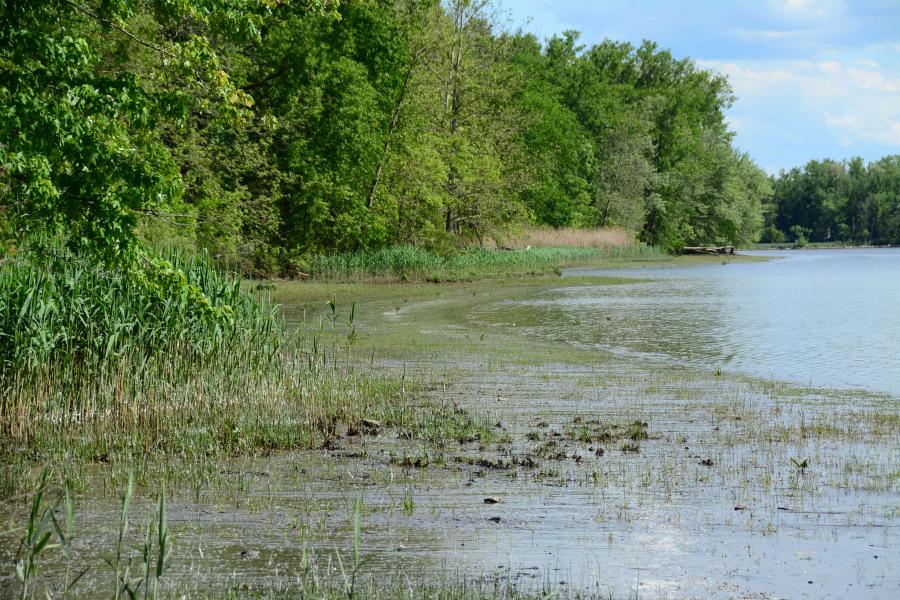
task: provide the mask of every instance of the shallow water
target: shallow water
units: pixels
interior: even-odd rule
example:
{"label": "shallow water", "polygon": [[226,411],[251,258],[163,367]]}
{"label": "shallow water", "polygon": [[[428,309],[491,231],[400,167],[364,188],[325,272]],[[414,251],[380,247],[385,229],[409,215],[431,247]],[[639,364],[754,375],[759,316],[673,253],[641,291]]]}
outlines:
{"label": "shallow water", "polygon": [[710,369],[718,368],[819,387],[859,388],[900,395],[900,249],[839,249],[747,253],[775,258],[766,262],[741,262],[684,268],[652,268],[609,271],[571,270],[570,275],[617,275],[648,280],[628,285],[561,288],[550,290],[530,300],[498,302],[479,309],[485,320],[529,324],[539,336],[626,353],[630,351]]}
{"label": "shallow water", "polygon": [[[899,409],[896,397],[848,391],[827,392],[732,375],[726,371],[794,374],[819,360],[772,346],[782,360],[761,368],[744,352],[730,352],[742,328],[762,326],[763,316],[736,315],[748,304],[761,311],[759,266],[776,270],[781,262],[615,272],[654,280],[605,287],[557,281],[518,287],[483,285],[435,287],[438,296],[409,297],[401,286],[396,297],[358,305],[359,355],[375,355],[374,367],[425,381],[433,402],[456,404],[498,423],[510,440],[480,447],[477,443],[430,447],[385,432],[376,438],[340,437],[337,448],[240,460],[222,467],[239,490],[205,490],[198,498],[185,493],[170,502],[170,528],[176,542],[169,580],[174,587],[262,590],[290,583],[311,552],[325,577],[338,577],[337,552],[347,561],[353,550],[352,514],[362,504],[360,543],[367,577],[476,577],[522,587],[551,585],[556,591],[579,590],[626,598],[893,598],[900,594],[900,448],[894,427]],[[80,547],[93,570],[81,590],[109,587],[101,558],[110,554],[118,505],[112,495],[79,501]],[[608,423],[647,422],[649,438],[640,440],[638,453],[623,451],[624,439],[599,443],[580,441],[566,434],[592,420]],[[433,460],[428,468],[402,468],[388,457],[424,452]],[[494,468],[464,460],[509,461],[533,456],[534,466]],[[896,364],[897,357],[869,357],[881,372]],[[539,456],[535,447],[553,442],[559,454]],[[152,511],[152,499],[143,498],[136,523]],[[795,254],[798,262],[819,260],[813,252]],[[791,460],[807,458],[810,468],[799,470]],[[484,504],[486,496],[501,496],[501,504]],[[886,307],[897,298],[886,293],[879,300]],[[798,263],[788,273],[807,269]]]}

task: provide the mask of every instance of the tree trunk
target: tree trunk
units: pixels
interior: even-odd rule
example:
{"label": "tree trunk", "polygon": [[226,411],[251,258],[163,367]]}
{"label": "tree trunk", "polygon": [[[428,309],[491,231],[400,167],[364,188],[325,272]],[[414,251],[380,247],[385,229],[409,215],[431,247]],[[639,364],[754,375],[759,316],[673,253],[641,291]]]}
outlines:
{"label": "tree trunk", "polygon": [[410,64],[406,72],[399,96],[393,111],[383,150],[376,169],[365,204],[367,209],[371,207],[375,197],[380,179],[384,166],[387,161],[393,135],[399,123],[400,116],[413,70],[415,68],[418,58],[414,55],[413,61]]}
{"label": "tree trunk", "polygon": [[600,227],[605,227],[607,223],[608,218],[612,200],[612,195],[608,193],[607,197],[607,201],[603,211],[603,214],[600,223]]}

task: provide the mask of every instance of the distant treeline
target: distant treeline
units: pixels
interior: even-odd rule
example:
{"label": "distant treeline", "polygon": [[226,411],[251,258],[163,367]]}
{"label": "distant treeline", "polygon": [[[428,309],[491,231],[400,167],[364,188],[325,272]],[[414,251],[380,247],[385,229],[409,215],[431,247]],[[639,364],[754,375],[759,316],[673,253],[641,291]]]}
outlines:
{"label": "distant treeline", "polygon": [[826,160],[809,162],[803,167],[781,172],[773,181],[773,196],[766,201],[766,223],[761,242],[844,242],[858,244],[900,244],[900,155],[892,155],[868,164],[858,157],[842,161]]}
{"label": "distant treeline", "polygon": [[756,240],[763,223],[761,200],[770,194],[769,180],[747,156],[735,150],[722,112],[734,101],[727,79],[646,42],[639,47],[610,40],[585,48],[571,30],[543,42],[526,33],[508,31],[489,1],[370,0],[197,0],[165,1],[47,0],[40,2],[0,2],[0,224],[14,241],[41,229],[63,234],[70,243],[113,259],[126,255],[136,240],[177,239],[261,274],[301,269],[308,256],[408,244],[443,250],[499,236],[521,223],[584,227],[621,225],[646,242],[664,248],[703,244],[735,244]]}

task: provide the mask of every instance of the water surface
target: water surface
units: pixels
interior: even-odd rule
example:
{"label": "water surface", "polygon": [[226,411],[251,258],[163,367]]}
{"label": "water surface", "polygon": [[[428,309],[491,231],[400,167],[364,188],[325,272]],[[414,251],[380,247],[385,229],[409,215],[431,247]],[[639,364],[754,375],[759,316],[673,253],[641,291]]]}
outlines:
{"label": "water surface", "polygon": [[633,352],[702,367],[734,371],[815,386],[866,389],[900,396],[900,249],[839,249],[748,253],[774,257],[766,262],[720,264],[679,268],[654,268],[608,271],[572,270],[566,274],[614,274],[646,280],[621,286],[570,287],[548,291],[533,299],[483,307],[484,313],[501,312],[504,320],[521,320],[542,336],[624,353]]}
{"label": "water surface", "polygon": [[[353,436],[340,424],[333,441],[320,450],[232,459],[221,466],[221,483],[172,496],[169,506],[170,533],[176,541],[166,577],[167,590],[261,592],[295,584],[312,559],[318,577],[340,581],[337,555],[348,561],[354,554],[353,515],[359,510],[362,577],[385,581],[408,577],[437,581],[446,576],[529,590],[531,586],[607,598],[863,598],[900,598],[900,505],[900,447],[896,442],[900,388],[897,345],[900,250],[798,251],[768,262],[612,272],[641,281],[605,286],[574,279],[507,286],[491,283],[424,288],[418,297],[401,285],[394,296],[360,303],[355,351],[377,370],[422,382],[431,402],[483,417],[497,435],[495,441],[428,444],[387,429],[376,436]],[[88,596],[110,588],[112,579],[104,561],[113,551],[120,508],[117,496],[96,483],[76,504],[76,569],[91,567],[77,589]],[[816,385],[858,387],[895,393],[893,398],[864,393],[811,391],[728,374],[740,371]],[[588,425],[645,422],[646,438],[596,439],[579,435]],[[135,557],[156,499],[136,498],[128,548]],[[26,523],[28,502],[0,505],[0,522]],[[43,561],[42,571],[58,582],[66,570],[60,551]],[[8,565],[17,542],[9,532],[0,532],[0,564]],[[12,594],[15,574],[0,569],[0,598]],[[396,458],[426,454],[432,459],[427,467],[407,466]]]}

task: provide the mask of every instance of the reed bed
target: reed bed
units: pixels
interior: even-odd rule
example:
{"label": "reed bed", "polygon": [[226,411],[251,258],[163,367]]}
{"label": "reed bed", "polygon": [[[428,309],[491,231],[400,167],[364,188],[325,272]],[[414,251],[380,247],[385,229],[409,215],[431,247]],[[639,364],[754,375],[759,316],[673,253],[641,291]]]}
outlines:
{"label": "reed bed", "polygon": [[634,236],[625,229],[618,227],[586,228],[566,227],[560,228],[538,227],[526,227],[517,235],[508,240],[508,246],[516,249],[558,247],[581,248],[593,248],[609,250],[627,248],[635,245]]}
{"label": "reed bed", "polygon": [[255,367],[268,360],[281,343],[282,332],[275,310],[258,299],[243,293],[237,280],[220,274],[203,260],[172,253],[160,263],[163,267],[154,270],[154,281],[149,281],[145,271],[108,271],[76,256],[53,254],[18,260],[4,267],[0,273],[0,375],[8,378],[10,374],[40,376],[44,368],[74,368],[87,375],[91,369],[104,369],[123,362],[139,367],[145,361],[133,362],[138,356],[147,359],[175,354],[185,363],[198,363],[230,353],[239,352],[241,360]]}
{"label": "reed bed", "polygon": [[371,251],[315,256],[308,259],[308,273],[312,278],[332,280],[389,279],[405,281],[449,281],[472,280],[482,278],[554,274],[562,268],[602,263],[609,259],[635,259],[658,258],[664,255],[656,249],[642,244],[622,246],[588,247],[537,247],[519,250],[506,250],[478,248],[447,256],[425,249],[406,246],[397,246]]}
{"label": "reed bed", "polygon": [[239,281],[218,272],[204,261],[171,255],[172,274],[184,280],[167,294],[135,277],[99,270],[70,257],[19,260],[0,269],[0,454],[3,458],[2,492],[15,493],[19,483],[10,469],[26,460],[35,463],[148,461],[155,457],[215,462],[215,457],[285,448],[310,448],[326,443],[340,422],[352,426],[363,418],[376,419],[388,426],[399,423],[417,432],[417,415],[406,398],[410,396],[409,386],[400,381],[356,372],[346,352],[353,333],[352,316],[344,317],[337,309],[288,336],[278,312],[261,296],[242,290]]}

